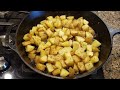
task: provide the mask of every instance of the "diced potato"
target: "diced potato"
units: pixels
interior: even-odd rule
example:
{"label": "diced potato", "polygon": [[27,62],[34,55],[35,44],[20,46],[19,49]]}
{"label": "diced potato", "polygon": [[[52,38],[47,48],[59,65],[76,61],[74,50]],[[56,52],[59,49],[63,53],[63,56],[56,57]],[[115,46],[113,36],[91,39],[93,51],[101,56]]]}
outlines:
{"label": "diced potato", "polygon": [[51,63],[55,63],[55,56],[53,55],[48,55],[48,62]]}
{"label": "diced potato", "polygon": [[99,48],[95,47],[92,47],[92,51],[95,52],[99,52],[100,51]]}
{"label": "diced potato", "polygon": [[75,71],[71,66],[68,71],[69,71],[69,77],[73,77],[75,73]]}
{"label": "diced potato", "polygon": [[65,42],[67,40],[68,36],[64,35],[63,37],[62,35],[62,38]]}
{"label": "diced potato", "polygon": [[61,20],[65,20],[66,19],[66,15],[61,15],[60,18]]}
{"label": "diced potato", "polygon": [[73,29],[71,30],[70,31],[71,35],[75,36],[78,35],[78,31],[77,31]]}
{"label": "diced potato", "polygon": [[98,57],[99,56],[99,52],[94,52],[94,54],[93,55]]}
{"label": "diced potato", "polygon": [[30,40],[29,34],[25,34],[23,38],[25,41]]}
{"label": "diced potato", "polygon": [[40,55],[41,57],[46,55],[46,54],[45,50],[41,50],[40,53]]}
{"label": "diced potato", "polygon": [[46,66],[49,73],[51,73],[54,69],[51,63],[47,63]]}
{"label": "diced potato", "polygon": [[39,63],[40,63],[40,56],[36,55],[34,60],[36,64]]}
{"label": "diced potato", "polygon": [[80,45],[79,42],[75,41],[73,41],[73,51],[76,51],[79,47],[80,49]]}
{"label": "diced potato", "polygon": [[56,61],[55,64],[55,65],[58,69],[62,69],[62,65],[60,61]]}
{"label": "diced potato", "polygon": [[40,59],[40,63],[42,63],[42,64],[47,62],[47,56],[45,55],[46,56],[42,56]]}
{"label": "diced potato", "polygon": [[61,46],[68,47],[70,47],[71,46],[69,41],[64,41],[66,42],[61,43]]}
{"label": "diced potato", "polygon": [[49,40],[53,45],[55,42],[55,38],[50,38]]}
{"label": "diced potato", "polygon": [[68,28],[65,33],[65,35],[69,36],[70,34],[70,30]]}
{"label": "diced potato", "polygon": [[53,22],[50,20],[46,20],[45,24],[48,26],[46,27],[53,28]]}
{"label": "diced potato", "polygon": [[73,66],[74,62],[72,57],[70,53],[68,52],[69,53],[65,53],[65,58],[66,60],[65,61],[66,65],[71,66]]}
{"label": "diced potato", "polygon": [[83,22],[86,26],[87,25],[90,23],[88,21],[84,19]]}
{"label": "diced potato", "polygon": [[27,45],[26,48],[26,52],[30,52],[34,50],[35,48],[35,47],[31,45]]}
{"label": "diced potato", "polygon": [[45,44],[45,48],[47,48],[51,46],[51,43],[49,41]]}
{"label": "diced potato", "polygon": [[86,42],[82,42],[80,43],[82,47],[83,48],[86,50],[87,48],[87,43]]}
{"label": "diced potato", "polygon": [[59,36],[61,37],[64,36],[64,33],[61,29],[59,32]]}
{"label": "diced potato", "polygon": [[61,55],[57,54],[55,57],[56,62],[57,61],[64,60],[64,57]]}
{"label": "diced potato", "polygon": [[87,71],[93,68],[94,67],[93,63],[89,62],[85,64],[85,67]]}
{"label": "diced potato", "polygon": [[68,52],[71,52],[72,50],[72,48],[70,47],[64,47],[64,48],[59,50],[59,54],[62,55],[63,55]]}
{"label": "diced potato", "polygon": [[76,41],[80,42],[84,42],[85,40],[83,37],[77,36],[75,37]]}
{"label": "diced potato", "polygon": [[74,19],[73,22],[73,26],[76,27],[78,25],[79,21]]}
{"label": "diced potato", "polygon": [[78,31],[78,35],[82,37],[85,37],[86,34],[85,31]]}
{"label": "diced potato", "polygon": [[67,19],[69,20],[73,20],[74,18],[74,16],[68,16]]}
{"label": "diced potato", "polygon": [[31,44],[31,42],[29,41],[25,41],[21,43],[23,44],[21,45],[26,46]]}
{"label": "diced potato", "polygon": [[94,40],[92,44],[93,47],[98,47],[102,44],[97,40]]}
{"label": "diced potato", "polygon": [[54,76],[59,75],[61,71],[60,69],[55,69],[52,73]]}
{"label": "diced potato", "polygon": [[31,50],[33,51],[29,52],[31,54],[35,54],[36,52],[36,50]]}
{"label": "diced potato", "polygon": [[88,31],[89,30],[89,26],[86,24],[87,25],[83,25],[82,28],[83,31]]}
{"label": "diced potato", "polygon": [[90,32],[86,32],[86,37],[88,38],[92,37],[90,38],[93,38],[93,36]]}
{"label": "diced potato", "polygon": [[44,71],[46,67],[45,65],[38,63],[37,62],[36,67],[37,69],[41,71]]}
{"label": "diced potato", "polygon": [[69,75],[69,73],[66,69],[62,69],[60,75],[61,77],[65,77]]}
{"label": "diced potato", "polygon": [[35,54],[29,53],[28,56],[32,61],[35,57],[37,55]]}
{"label": "diced potato", "polygon": [[59,45],[60,39],[59,37],[55,37],[55,45]]}
{"label": "diced potato", "polygon": [[37,52],[39,52],[44,49],[46,48],[45,45],[45,43],[43,42],[41,42],[38,47]]}
{"label": "diced potato", "polygon": [[41,39],[42,41],[43,39],[43,41],[47,39],[47,36],[45,32],[40,32],[38,33]]}
{"label": "diced potato", "polygon": [[88,63],[90,61],[90,57],[88,55],[83,61],[84,63]]}
{"label": "diced potato", "polygon": [[91,53],[92,49],[92,45],[87,45],[87,51],[90,51]]}
{"label": "diced potato", "polygon": [[51,55],[55,55],[59,52],[56,50],[56,46],[54,45],[52,45],[50,49],[50,53]]}
{"label": "diced potato", "polygon": [[65,61],[61,59],[62,60],[58,60],[61,62],[63,68],[66,68],[67,66],[65,63]]}
{"label": "diced potato", "polygon": [[47,28],[46,33],[50,38],[53,34],[53,33],[50,29],[48,29]]}
{"label": "diced potato", "polygon": [[78,62],[78,64],[77,65],[80,72],[84,72],[86,70],[85,67],[84,63],[82,62]]}
{"label": "diced potato", "polygon": [[79,70],[76,64],[74,64],[73,68],[76,73],[80,71]]}
{"label": "diced potato", "polygon": [[83,17],[79,17],[81,18],[78,18],[79,23],[78,24],[79,29],[81,29],[83,25]]}
{"label": "diced potato", "polygon": [[77,63],[81,61],[81,60],[78,56],[74,55],[72,57],[75,63]]}
{"label": "diced potato", "polygon": [[56,28],[60,28],[62,25],[61,20],[57,19],[56,18],[56,23],[55,21],[54,25]]}
{"label": "diced potato", "polygon": [[86,52],[81,52],[79,49],[75,51],[75,54],[81,58],[82,59],[86,59],[84,58],[88,55],[87,54]]}
{"label": "diced potato", "polygon": [[87,37],[85,38],[85,42],[87,42],[89,44],[91,44],[93,40],[93,38],[91,37]]}
{"label": "diced potato", "polygon": [[93,56],[90,61],[92,63],[97,63],[99,60],[100,59],[96,56]]}
{"label": "diced potato", "polygon": [[50,48],[46,48],[45,51],[46,55],[49,55],[50,53]]}
{"label": "diced potato", "polygon": [[38,36],[32,36],[32,37],[34,40],[35,45],[39,46],[39,45],[41,42],[41,38]]}
{"label": "diced potato", "polygon": [[87,51],[87,55],[89,56],[93,56],[93,52],[91,51]]}
{"label": "diced potato", "polygon": [[64,27],[69,28],[70,28],[70,26],[72,22],[72,20],[67,20],[67,22]]}
{"label": "diced potato", "polygon": [[53,16],[48,16],[47,18],[48,20],[52,20],[53,18]]}

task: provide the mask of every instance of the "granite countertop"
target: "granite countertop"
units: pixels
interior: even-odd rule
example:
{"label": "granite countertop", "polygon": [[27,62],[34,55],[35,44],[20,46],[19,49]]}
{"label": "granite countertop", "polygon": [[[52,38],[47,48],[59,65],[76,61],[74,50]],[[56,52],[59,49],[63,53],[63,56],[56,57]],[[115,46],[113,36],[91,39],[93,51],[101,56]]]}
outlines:
{"label": "granite countertop", "polygon": [[[109,59],[107,63],[103,66],[103,70],[105,78],[106,79],[120,79],[120,35],[115,35],[113,39],[113,46],[111,54]],[[95,12],[101,19],[102,17],[102,21],[103,19],[105,23],[111,28],[120,30],[120,11],[95,11]]]}

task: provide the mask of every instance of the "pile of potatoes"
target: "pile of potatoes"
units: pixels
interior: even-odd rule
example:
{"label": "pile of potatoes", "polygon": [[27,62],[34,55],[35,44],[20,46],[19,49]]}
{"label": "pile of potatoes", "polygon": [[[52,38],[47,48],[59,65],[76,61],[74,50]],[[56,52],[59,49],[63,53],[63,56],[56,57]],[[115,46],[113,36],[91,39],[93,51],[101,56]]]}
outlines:
{"label": "pile of potatoes", "polygon": [[89,26],[89,22],[82,17],[75,19],[74,16],[70,16],[62,15],[61,16],[57,16],[53,17],[54,16],[49,16],[44,20],[40,22],[37,26],[33,26],[29,33],[25,34],[23,38],[24,40],[24,42],[22,42],[23,47],[24,46],[30,60],[34,60],[37,69],[44,72],[45,71],[47,70],[48,73],[53,75],[55,76],[68,77],[72,77],[77,74],[82,73],[89,70],[93,68],[95,63],[97,63],[99,60],[98,55],[99,57],[100,47],[101,43],[97,40],[94,38],[95,34],[94,30]]}

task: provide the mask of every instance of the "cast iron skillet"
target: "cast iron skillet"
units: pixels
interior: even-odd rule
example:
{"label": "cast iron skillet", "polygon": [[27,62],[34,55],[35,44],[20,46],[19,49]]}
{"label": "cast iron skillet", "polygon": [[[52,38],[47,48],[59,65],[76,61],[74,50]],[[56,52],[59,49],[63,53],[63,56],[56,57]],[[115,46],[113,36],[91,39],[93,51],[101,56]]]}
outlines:
{"label": "cast iron skillet", "polygon": [[105,63],[108,59],[112,49],[112,39],[115,34],[120,33],[120,30],[111,30],[109,29],[108,31],[108,27],[105,24],[97,15],[92,12],[86,11],[31,11],[28,15],[28,16],[23,19],[17,29],[15,41],[15,45],[11,45],[8,40],[9,38],[10,30],[7,31],[6,37],[6,41],[10,48],[14,50],[14,51],[18,53],[18,54],[21,58],[24,63],[30,68],[36,72],[42,75],[53,78],[59,79],[63,79],[63,78],[55,76],[45,73],[42,72],[36,69],[34,64],[32,61],[31,63],[28,57],[27,56],[27,52],[26,54],[25,49],[22,45],[23,40],[23,36],[27,33],[28,33],[31,28],[39,23],[40,23],[41,20],[46,19],[47,16],[51,16],[64,15],[70,16],[71,15],[75,17],[75,18],[82,17],[89,21],[90,26],[95,30],[96,35],[96,39],[100,41],[102,45],[101,45],[100,49],[100,53],[99,57],[100,61],[99,63],[95,64],[95,68],[94,68],[89,71],[75,76],[74,79],[76,79],[84,77],[89,75],[101,68]]}

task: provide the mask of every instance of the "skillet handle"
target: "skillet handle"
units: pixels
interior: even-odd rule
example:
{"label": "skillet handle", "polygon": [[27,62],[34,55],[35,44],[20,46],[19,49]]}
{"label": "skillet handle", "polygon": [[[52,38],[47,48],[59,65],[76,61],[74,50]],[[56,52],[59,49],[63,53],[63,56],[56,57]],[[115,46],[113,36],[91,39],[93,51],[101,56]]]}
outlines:
{"label": "skillet handle", "polygon": [[[14,24],[10,26],[9,27],[6,32],[5,42],[7,46],[16,52],[17,52],[15,44],[15,39],[14,41],[15,37],[13,40],[13,37],[10,37],[11,31],[16,25],[17,27],[17,24]],[[14,34],[14,36],[15,36],[15,35]]]}
{"label": "skillet handle", "polygon": [[110,28],[109,30],[111,38],[113,38],[116,34],[120,34],[120,30],[116,29],[112,29]]}

